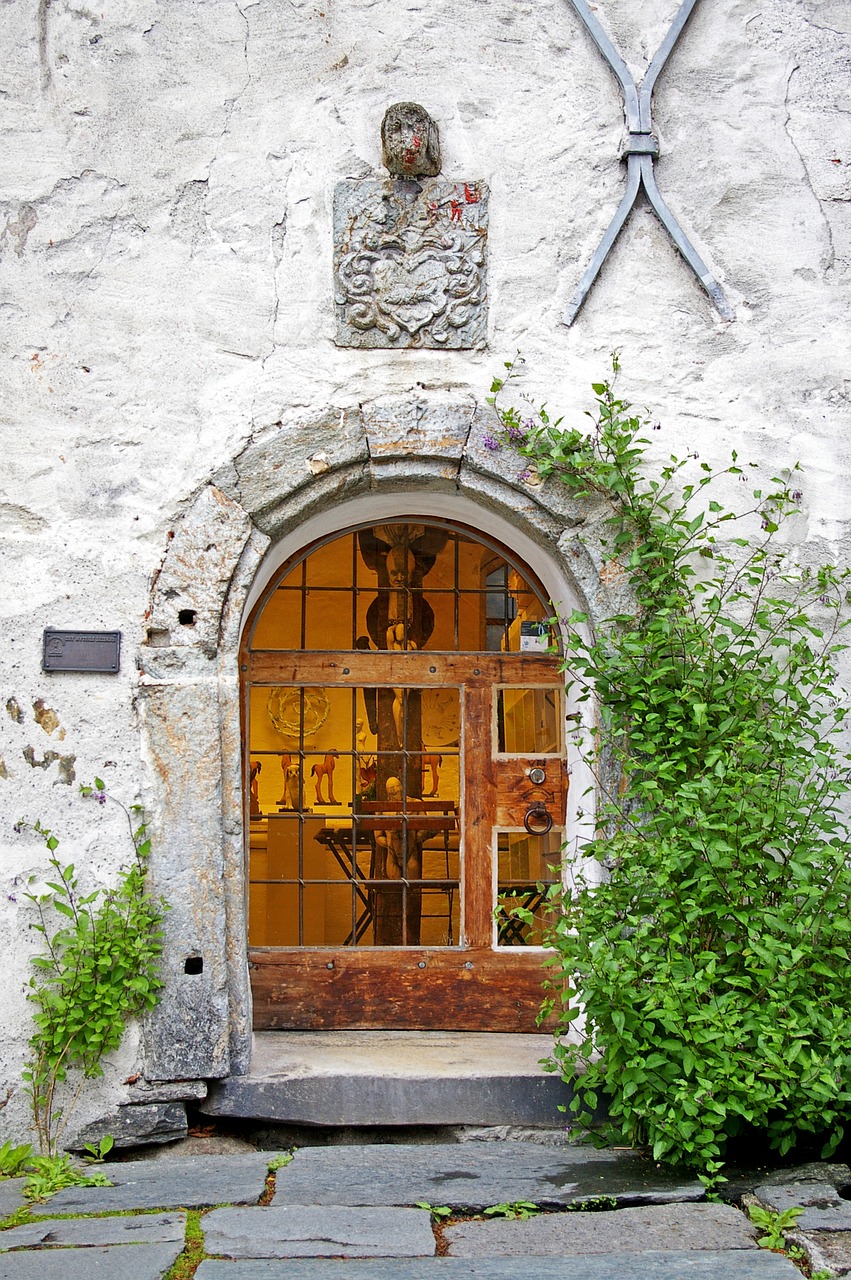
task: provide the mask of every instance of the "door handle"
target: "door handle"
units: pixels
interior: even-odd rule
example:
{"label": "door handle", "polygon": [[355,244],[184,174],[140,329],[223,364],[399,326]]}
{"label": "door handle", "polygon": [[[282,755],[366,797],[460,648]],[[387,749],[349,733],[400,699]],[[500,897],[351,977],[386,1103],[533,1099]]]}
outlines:
{"label": "door handle", "polygon": [[548,833],[553,825],[553,818],[543,802],[538,801],[530,805],[524,817],[524,827],[529,834],[536,835],[543,835]]}

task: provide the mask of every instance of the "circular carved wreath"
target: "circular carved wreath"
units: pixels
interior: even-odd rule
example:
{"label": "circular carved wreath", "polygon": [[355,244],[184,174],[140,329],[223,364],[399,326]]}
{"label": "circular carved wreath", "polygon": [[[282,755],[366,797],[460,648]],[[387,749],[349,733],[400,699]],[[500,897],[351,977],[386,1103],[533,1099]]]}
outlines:
{"label": "circular carved wreath", "polygon": [[302,733],[305,740],[315,736],[327,719],[330,712],[330,702],[323,688],[274,687],[269,693],[268,712],[271,723],[278,733],[285,737],[299,739]]}

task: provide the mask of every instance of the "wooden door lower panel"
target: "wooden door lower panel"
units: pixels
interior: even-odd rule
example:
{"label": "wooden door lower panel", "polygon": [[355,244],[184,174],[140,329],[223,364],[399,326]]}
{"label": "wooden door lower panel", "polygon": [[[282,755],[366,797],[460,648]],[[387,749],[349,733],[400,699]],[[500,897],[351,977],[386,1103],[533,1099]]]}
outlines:
{"label": "wooden door lower panel", "polygon": [[552,1023],[536,1021],[545,995],[542,985],[551,972],[540,952],[476,950],[431,950],[411,948],[392,951],[366,949],[348,952],[314,949],[297,951],[253,950],[249,955],[255,1029],[294,1030],[359,1029],[462,1030],[521,1033],[548,1029]]}

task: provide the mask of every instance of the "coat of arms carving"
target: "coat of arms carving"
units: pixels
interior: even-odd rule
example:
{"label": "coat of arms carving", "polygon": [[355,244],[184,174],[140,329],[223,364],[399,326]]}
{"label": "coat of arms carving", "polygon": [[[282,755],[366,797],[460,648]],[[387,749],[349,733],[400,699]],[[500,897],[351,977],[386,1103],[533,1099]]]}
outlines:
{"label": "coat of arms carving", "polygon": [[336,341],[339,346],[374,348],[474,348],[486,345],[486,258],[488,190],[482,182],[458,182],[435,176],[441,164],[436,127],[422,107],[406,102],[389,108],[382,129],[383,156],[391,177],[340,182],[334,196],[334,277],[337,326]]}

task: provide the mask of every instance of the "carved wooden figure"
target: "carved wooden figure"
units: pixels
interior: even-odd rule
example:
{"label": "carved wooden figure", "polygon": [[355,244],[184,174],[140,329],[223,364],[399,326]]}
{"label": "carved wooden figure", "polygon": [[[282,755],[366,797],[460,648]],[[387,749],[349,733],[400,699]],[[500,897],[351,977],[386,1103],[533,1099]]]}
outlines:
{"label": "carved wooden figure", "polygon": [[[339,803],[334,796],[333,785],[333,774],[339,754],[337,750],[331,750],[325,755],[324,760],[312,766],[311,775],[315,777],[316,804],[330,804],[335,805]],[[329,799],[323,800],[323,785],[326,780]]]}
{"label": "carved wooden figure", "polygon": [[422,757],[422,766],[423,776],[429,769],[431,773],[432,791],[422,793],[429,798],[438,796],[439,782],[439,770],[443,763],[442,756],[435,754],[429,754]]}

